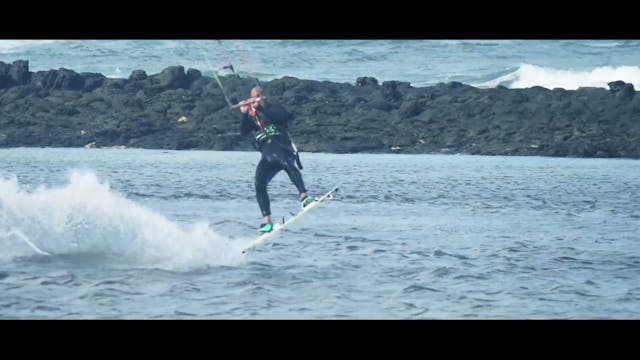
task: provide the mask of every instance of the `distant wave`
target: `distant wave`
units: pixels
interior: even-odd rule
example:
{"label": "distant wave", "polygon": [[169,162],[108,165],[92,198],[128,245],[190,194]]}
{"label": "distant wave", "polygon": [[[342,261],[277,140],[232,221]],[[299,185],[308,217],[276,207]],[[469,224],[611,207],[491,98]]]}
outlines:
{"label": "distant wave", "polygon": [[586,46],[600,48],[609,48],[616,47],[624,45],[624,43],[620,42],[604,42],[600,41],[598,42],[589,42],[585,44]]}
{"label": "distant wave", "polygon": [[49,44],[57,42],[64,41],[65,40],[0,40],[0,53],[11,53],[16,51],[21,50],[27,47],[39,46],[40,45]]}
{"label": "distant wave", "polygon": [[559,69],[528,64],[521,64],[517,70],[489,81],[474,85],[481,87],[494,87],[500,85],[512,88],[527,88],[535,86],[539,86],[551,89],[554,88],[563,88],[569,90],[574,90],[580,87],[597,87],[608,88],[607,83],[618,80],[633,84],[637,91],[640,87],[640,66],[610,66],[598,67],[588,70]]}

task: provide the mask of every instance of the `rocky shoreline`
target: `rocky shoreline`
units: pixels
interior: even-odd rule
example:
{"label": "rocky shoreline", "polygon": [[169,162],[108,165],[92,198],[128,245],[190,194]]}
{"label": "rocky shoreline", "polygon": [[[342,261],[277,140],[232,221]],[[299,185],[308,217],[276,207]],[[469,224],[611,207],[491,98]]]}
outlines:
{"label": "rocky shoreline", "polygon": [[[381,83],[370,77],[356,78],[354,84],[284,78],[259,83],[267,96],[281,103],[296,116],[290,130],[298,148],[302,152],[352,153],[396,153],[510,155],[529,155],[571,157],[601,157],[640,158],[640,99],[632,84],[616,81],[609,82],[609,88],[583,88],[572,90],[542,88],[512,89],[501,87],[481,89],[456,82],[416,88],[405,82],[389,81]],[[68,69],[30,72],[27,60],[18,60],[10,64],[0,62],[0,147],[129,147],[155,149],[196,149],[254,151],[249,140],[239,135],[240,112],[229,108],[220,87],[213,77],[202,76],[200,70],[171,65],[158,74],[147,75],[143,70],[136,70],[127,78],[108,78],[98,73],[78,73]],[[256,79],[228,75],[220,78],[226,93],[233,103],[246,98]]]}

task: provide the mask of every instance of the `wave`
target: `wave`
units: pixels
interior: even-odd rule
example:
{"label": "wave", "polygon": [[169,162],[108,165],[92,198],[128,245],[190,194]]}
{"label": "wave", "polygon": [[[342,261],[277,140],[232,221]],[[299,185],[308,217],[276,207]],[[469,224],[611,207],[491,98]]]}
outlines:
{"label": "wave", "polygon": [[32,191],[22,189],[16,177],[0,179],[0,258],[7,260],[16,257],[38,254],[65,255],[100,254],[124,261],[134,266],[185,269],[210,265],[233,265],[242,261],[241,249],[251,240],[230,239],[218,234],[206,222],[195,222],[183,226],[150,209],[136,203],[111,189],[107,182],[100,182],[92,171],[70,171],[68,184],[54,188],[40,186]]}
{"label": "wave", "polygon": [[608,83],[614,81],[620,80],[633,84],[637,90],[640,86],[640,66],[608,66],[598,67],[587,70],[582,70],[560,69],[545,67],[529,64],[521,64],[516,70],[500,77],[475,85],[479,87],[494,87],[500,85],[512,88],[526,88],[535,86],[539,86],[551,89],[556,88],[563,88],[569,90],[574,90],[580,87],[597,87],[608,88]]}
{"label": "wave", "polygon": [[29,47],[39,46],[42,45],[46,45],[57,42],[63,41],[65,40],[0,40],[0,53],[12,53],[23,49]]}

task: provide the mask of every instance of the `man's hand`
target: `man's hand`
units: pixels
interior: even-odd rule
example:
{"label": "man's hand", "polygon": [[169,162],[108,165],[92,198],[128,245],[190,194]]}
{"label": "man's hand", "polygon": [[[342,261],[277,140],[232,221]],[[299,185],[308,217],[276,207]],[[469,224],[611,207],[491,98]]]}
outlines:
{"label": "man's hand", "polygon": [[253,97],[242,101],[238,104],[240,107],[240,111],[243,113],[247,113],[251,110],[259,105],[261,101],[261,97]]}

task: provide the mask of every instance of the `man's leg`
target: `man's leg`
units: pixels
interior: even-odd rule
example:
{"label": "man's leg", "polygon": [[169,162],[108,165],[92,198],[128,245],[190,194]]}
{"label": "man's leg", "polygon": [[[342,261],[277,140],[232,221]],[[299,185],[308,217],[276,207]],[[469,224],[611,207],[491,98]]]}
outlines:
{"label": "man's leg", "polygon": [[255,182],[256,196],[263,218],[263,224],[271,223],[270,201],[267,189],[267,185],[276,174],[280,171],[280,167],[270,163],[263,158],[262,158],[257,166],[255,176]]}
{"label": "man's leg", "polygon": [[286,157],[287,161],[283,163],[282,167],[288,175],[292,182],[297,188],[299,192],[299,199],[302,203],[303,207],[315,199],[312,197],[308,198],[307,191],[305,187],[301,172],[299,170],[294,164],[294,158],[295,157],[291,156]]}

